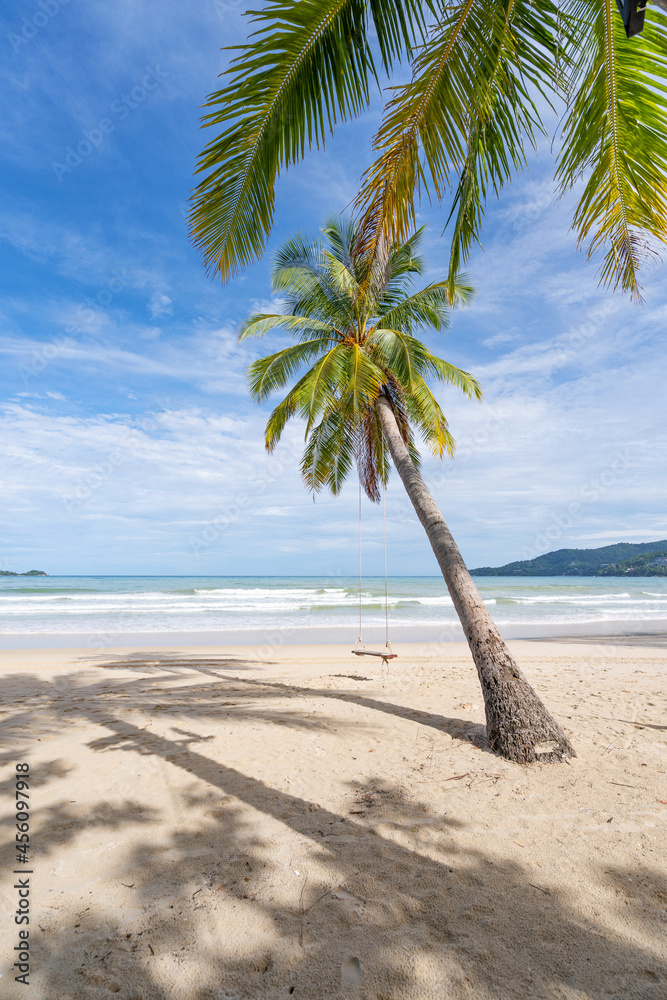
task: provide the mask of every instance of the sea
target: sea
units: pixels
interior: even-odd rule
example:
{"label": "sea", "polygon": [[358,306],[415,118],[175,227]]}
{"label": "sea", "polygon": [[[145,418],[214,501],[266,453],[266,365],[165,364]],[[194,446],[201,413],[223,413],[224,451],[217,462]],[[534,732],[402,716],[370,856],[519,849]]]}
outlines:
{"label": "sea", "polygon": [[[263,637],[281,635],[288,642],[355,642],[361,625],[362,634],[376,641],[384,638],[387,624],[391,639],[410,641],[463,638],[454,608],[441,576],[388,578],[386,610],[384,578],[363,578],[361,588],[354,577],[301,577],[51,576],[47,577],[0,577],[0,649],[33,646],[107,646],[127,644],[175,643],[263,642]],[[532,638],[573,635],[612,635],[667,632],[667,578],[523,577],[480,577],[475,581],[500,631],[508,638]]]}

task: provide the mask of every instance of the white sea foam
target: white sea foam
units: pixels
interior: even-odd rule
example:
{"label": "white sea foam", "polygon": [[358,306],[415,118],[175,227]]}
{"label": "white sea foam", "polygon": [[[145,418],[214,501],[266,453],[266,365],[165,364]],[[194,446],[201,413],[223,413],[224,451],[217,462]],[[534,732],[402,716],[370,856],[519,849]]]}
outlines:
{"label": "white sea foam", "polygon": [[545,603],[543,604],[572,603],[578,603],[582,604],[591,603],[602,603],[606,601],[615,601],[623,599],[628,599],[631,595],[627,593],[619,594],[598,594],[592,595],[574,594],[558,595],[550,594],[538,595],[516,596],[512,598],[517,603],[532,604]]}
{"label": "white sea foam", "polygon": [[[359,607],[358,582],[353,578],[138,578],[47,578],[31,587],[24,578],[0,578],[0,631],[7,633],[56,632],[178,632],[235,629],[297,628],[334,626],[354,629]],[[604,622],[619,620],[646,621],[667,617],[667,589],[657,592],[643,582],[624,579],[616,587],[611,579],[554,578],[542,579],[496,578],[476,581],[487,604],[495,608],[499,625]],[[389,584],[390,625],[448,625],[457,622],[456,613],[441,577],[422,578],[391,578]],[[361,601],[364,624],[377,626],[384,624],[384,580],[368,577],[362,586]]]}

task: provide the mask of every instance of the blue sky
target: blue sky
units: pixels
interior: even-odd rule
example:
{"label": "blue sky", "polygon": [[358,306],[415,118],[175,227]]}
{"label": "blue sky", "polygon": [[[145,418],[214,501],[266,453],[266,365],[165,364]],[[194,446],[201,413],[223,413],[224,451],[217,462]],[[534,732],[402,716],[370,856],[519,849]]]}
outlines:
{"label": "blue sky", "polygon": [[[269,300],[269,257],[224,287],[208,279],[187,239],[184,214],[196,156],[209,136],[199,131],[200,106],[226,63],[220,47],[242,41],[246,32],[241,3],[207,0],[191,5],[143,0],[36,2],[3,4],[0,71],[4,93],[0,153],[4,195],[0,208],[0,339],[2,402],[0,435],[3,539],[0,568],[55,573],[323,574],[355,572],[357,485],[336,500],[322,495],[314,504],[297,476],[302,431],[294,425],[272,459],[262,451],[263,425],[268,411],[248,402],[243,370],[268,342],[236,344],[236,328],[246,314]],[[663,265],[646,277],[646,305],[641,308],[598,289],[596,267],[577,251],[570,227],[571,202],[553,200],[551,145],[546,141],[528,169],[489,211],[483,242],[468,266],[478,296],[445,336],[429,336],[430,346],[483,380],[486,400],[478,405],[438,389],[460,448],[455,462],[424,461],[427,478],[470,565],[495,564],[566,546],[583,547],[667,537],[664,330],[667,317],[667,273]],[[380,106],[377,99],[363,120],[341,128],[324,152],[314,153],[279,180],[273,248],[296,227],[315,230],[327,214],[343,210],[354,196]],[[389,570],[395,573],[436,573],[436,563],[396,480],[388,493]],[[442,210],[424,205],[430,278],[442,275],[447,259]],[[381,511],[366,504],[365,558],[369,573],[381,570]]]}

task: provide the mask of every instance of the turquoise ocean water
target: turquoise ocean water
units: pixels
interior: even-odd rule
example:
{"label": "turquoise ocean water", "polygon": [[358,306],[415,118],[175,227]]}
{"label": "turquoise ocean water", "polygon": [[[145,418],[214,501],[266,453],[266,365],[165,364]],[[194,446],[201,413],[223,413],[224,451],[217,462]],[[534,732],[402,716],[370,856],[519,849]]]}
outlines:
{"label": "turquoise ocean water", "polygon": [[[259,577],[53,577],[42,578],[0,577],[0,635],[31,634],[157,633],[241,630],[336,628],[357,634],[359,609],[358,581],[353,578]],[[545,636],[555,626],[576,626],[580,632],[587,623],[610,624],[633,621],[636,628],[657,629],[667,618],[667,578],[520,578],[484,577],[476,581],[496,621],[502,626],[538,626]],[[388,580],[390,626],[446,626],[457,618],[441,577],[394,577]],[[384,626],[384,579],[367,577],[363,582],[361,600],[365,627]]]}

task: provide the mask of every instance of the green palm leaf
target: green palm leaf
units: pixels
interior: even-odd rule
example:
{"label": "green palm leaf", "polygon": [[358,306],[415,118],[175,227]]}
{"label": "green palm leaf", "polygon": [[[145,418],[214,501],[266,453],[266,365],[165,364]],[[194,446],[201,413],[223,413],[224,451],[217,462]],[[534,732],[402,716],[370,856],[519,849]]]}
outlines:
{"label": "green palm leaf", "polygon": [[[272,281],[274,291],[282,294],[293,315],[316,317],[326,322],[344,324],[352,320],[349,283],[340,267],[336,267],[336,255],[331,253],[327,254],[320,241],[306,238],[298,234],[286,241],[276,253]],[[332,276],[339,271],[339,281],[332,281]]]}
{"label": "green palm leaf", "polygon": [[319,338],[291,346],[279,352],[253,362],[249,368],[249,385],[252,396],[260,401],[278,389],[283,388],[289,379],[308,361],[321,354],[324,345],[330,346],[330,338]]}
{"label": "green palm leaf", "polygon": [[482,396],[482,390],[478,381],[470,374],[429,353],[427,364],[428,373],[436,377],[439,381],[456,386],[461,391],[469,397],[481,400]]}
{"label": "green palm leaf", "polygon": [[[273,411],[267,424],[266,433],[266,447],[269,452],[274,450],[288,421],[298,413],[307,423],[306,437],[318,416],[328,409],[333,411],[336,403],[336,390],[341,368],[340,345],[326,352],[299,380],[284,399]],[[252,396],[259,401],[263,398],[253,388],[256,362],[249,367],[249,382]]]}
{"label": "green palm leaf", "polygon": [[194,192],[189,220],[192,240],[202,252],[206,268],[227,280],[261,254],[273,220],[275,179],[280,170],[301,159],[311,144],[322,145],[337,123],[357,115],[369,102],[369,82],[377,76],[367,35],[369,15],[374,24],[385,70],[390,70],[394,60],[411,51],[414,40],[423,34],[425,5],[414,0],[396,0],[392,3],[362,0],[302,0],[297,3],[279,0],[251,13],[256,29],[245,46],[230,47],[241,51],[224,75],[227,84],[209,97],[205,107],[216,109],[204,117],[205,126],[221,126],[224,132],[209,143],[199,158],[197,173],[207,173]]}
{"label": "green palm leaf", "polygon": [[[562,35],[570,24],[552,11],[546,22],[536,19],[534,6],[510,1],[506,7],[496,9],[497,42],[485,87],[471,115],[466,142],[467,153],[449,217],[456,215],[451,241],[449,281],[452,292],[454,279],[469,255],[473,242],[478,242],[489,188],[498,196],[515,171],[522,170],[526,162],[524,149],[526,141],[535,149],[535,133],[543,130],[538,112],[527,86],[539,87],[539,80],[551,76],[555,64],[556,86],[564,84],[568,59],[561,53]],[[551,35],[555,31],[555,44]]]}
{"label": "green palm leaf", "polygon": [[260,337],[276,329],[282,329],[300,336],[310,337],[315,332],[329,333],[331,328],[325,321],[312,317],[307,316],[278,314],[258,314],[245,320],[239,329],[238,339],[242,340],[251,337]]}
{"label": "green palm leaf", "polygon": [[[602,253],[601,281],[639,297],[639,269],[667,239],[666,155],[667,0],[657,0],[648,8],[644,35],[627,40],[613,0],[456,0],[448,5],[410,0],[276,0],[251,16],[256,29],[224,75],[224,87],[209,98],[205,124],[222,130],[201,155],[197,171],[205,175],[192,195],[191,236],[202,253],[206,267],[226,279],[260,255],[273,222],[275,178],[314,145],[322,146],[337,124],[363,112],[379,74],[372,55],[374,45],[387,75],[401,59],[413,62],[410,82],[394,87],[374,143],[377,158],[363,176],[355,210],[364,223],[355,250],[354,274],[340,254],[345,242],[331,248],[335,258],[372,295],[387,284],[388,258],[395,243],[403,244],[414,225],[418,199],[453,197],[450,284],[479,237],[486,203],[525,165],[525,150],[543,128],[534,98],[568,101],[557,179],[562,191],[583,180],[584,190],[573,219],[579,240],[593,254]],[[306,313],[317,290],[310,287],[294,310]],[[340,285],[345,275],[339,268],[339,294],[352,286]]]}
{"label": "green palm leaf", "polygon": [[[259,402],[298,379],[270,414],[266,430],[266,449],[274,450],[289,420],[299,418],[304,422],[306,442],[301,471],[309,490],[329,489],[338,493],[355,462],[362,486],[370,498],[377,502],[389,474],[389,462],[376,405],[380,395],[390,400],[400,432],[417,467],[420,462],[412,428],[416,428],[435,455],[452,454],[454,444],[443,413],[428,384],[428,379],[453,385],[471,397],[480,398],[480,386],[472,376],[432,354],[414,334],[419,328],[443,329],[448,323],[451,297],[447,282],[435,282],[414,292],[410,284],[425,266],[417,252],[423,232],[413,233],[404,245],[393,247],[385,259],[384,286],[364,278],[365,260],[358,255],[359,227],[346,220],[332,219],[324,227],[325,244],[299,236],[291,238],[276,254],[273,275],[273,292],[279,291],[294,308],[304,309],[305,315],[263,314],[250,317],[241,327],[239,338],[264,335],[272,329],[291,334],[298,343],[252,363],[248,371],[251,394]],[[455,281],[456,296],[462,304],[472,293],[464,281]]]}
{"label": "green palm leaf", "polygon": [[415,222],[415,197],[433,194],[439,201],[455,187],[461,208],[459,223],[453,235],[459,264],[464,258],[471,241],[464,229],[478,230],[483,210],[484,176],[488,175],[496,191],[524,161],[523,137],[532,141],[535,128],[540,128],[539,116],[527,86],[553,77],[557,6],[544,0],[536,7],[527,0],[467,1],[450,6],[442,15],[437,30],[415,58],[411,83],[394,89],[394,98],[388,103],[386,117],[373,142],[380,155],[365,175],[356,205],[364,220],[362,244],[366,253],[381,252],[386,244],[402,239]]}
{"label": "green palm leaf", "polygon": [[326,417],[311,431],[305,450],[301,465],[301,472],[305,483],[312,492],[317,492],[326,487],[335,495],[339,493],[355,461],[355,436],[340,414],[335,412]]}
{"label": "green palm leaf", "polygon": [[410,333],[421,328],[430,327],[439,331],[447,328],[449,324],[450,293],[446,282],[437,282],[432,284],[382,311],[377,324],[377,329],[397,327]]}
{"label": "green palm leaf", "polygon": [[341,411],[346,419],[356,422],[367,412],[380,392],[386,380],[386,374],[371,358],[367,352],[357,343],[348,347],[346,351],[346,387],[340,401]]}
{"label": "green palm leaf", "polygon": [[371,350],[379,366],[393,374],[402,387],[408,388],[419,375],[423,366],[423,356],[428,353],[423,344],[402,331],[377,326],[369,335],[367,345]]}
{"label": "green palm leaf", "polygon": [[449,430],[447,421],[441,408],[430,389],[423,380],[419,380],[405,401],[408,416],[414,425],[418,427],[425,441],[435,456],[442,458],[445,453],[453,457],[455,446],[455,442]]}
{"label": "green palm leaf", "polygon": [[589,241],[589,256],[601,250],[604,254],[601,270],[602,281],[641,297],[638,273],[645,260],[654,256],[659,242],[667,242],[667,86],[667,19],[652,11],[648,14],[643,35],[627,40],[613,0],[601,0],[595,7],[595,17],[585,36],[578,93],[564,123],[564,142],[557,175],[563,191],[573,186],[582,176],[586,182],[573,219],[580,243]]}

